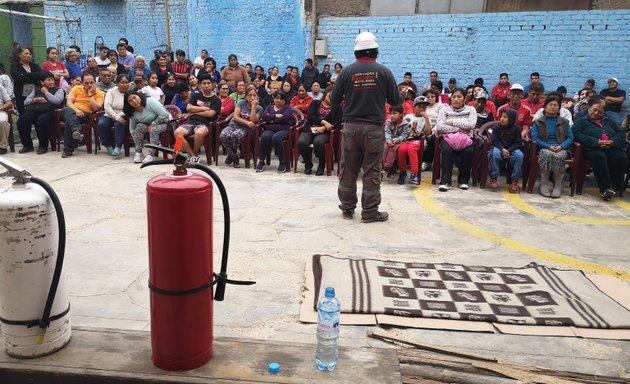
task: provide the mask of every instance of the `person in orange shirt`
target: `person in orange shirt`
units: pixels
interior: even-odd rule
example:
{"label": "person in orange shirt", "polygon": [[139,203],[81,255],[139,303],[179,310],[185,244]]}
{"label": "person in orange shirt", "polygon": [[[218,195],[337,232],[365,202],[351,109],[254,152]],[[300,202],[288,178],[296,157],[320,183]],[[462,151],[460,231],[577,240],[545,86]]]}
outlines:
{"label": "person in orange shirt", "polygon": [[62,154],[62,158],[66,158],[72,155],[79,142],[83,137],[81,131],[82,125],[90,119],[90,114],[98,111],[103,107],[104,99],[104,93],[97,88],[94,76],[90,74],[84,74],[81,78],[81,86],[73,87],[68,96],[66,106],[62,111],[62,116],[65,123],[64,136],[64,150]]}

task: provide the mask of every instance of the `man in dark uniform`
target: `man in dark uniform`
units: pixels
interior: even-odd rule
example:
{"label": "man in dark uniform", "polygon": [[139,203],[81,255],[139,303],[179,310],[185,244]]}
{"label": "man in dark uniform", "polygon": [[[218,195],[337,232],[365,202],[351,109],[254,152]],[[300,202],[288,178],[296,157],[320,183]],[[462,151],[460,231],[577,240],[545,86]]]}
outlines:
{"label": "man in dark uniform", "polygon": [[378,212],[378,207],[381,202],[381,193],[380,189],[382,158],[384,147],[384,136],[385,104],[398,105],[403,103],[393,74],[387,67],[377,63],[378,45],[374,33],[362,32],[356,38],[354,47],[356,62],[344,68],[337,78],[331,98],[332,105],[339,105],[345,99],[344,122],[342,142],[342,153],[339,178],[338,195],[344,219],[352,219],[358,201],[356,192],[358,175],[361,168],[363,173],[362,181],[363,185],[361,200],[362,207],[361,218],[362,223],[382,222],[388,220],[388,212]]}

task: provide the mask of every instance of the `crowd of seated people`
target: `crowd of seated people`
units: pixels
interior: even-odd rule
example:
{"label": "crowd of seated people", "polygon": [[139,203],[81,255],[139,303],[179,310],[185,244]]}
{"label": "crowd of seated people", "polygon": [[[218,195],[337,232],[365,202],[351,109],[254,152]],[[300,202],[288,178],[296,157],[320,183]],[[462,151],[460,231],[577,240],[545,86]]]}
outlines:
{"label": "crowd of seated people", "polygon": [[[142,144],[146,134],[154,144],[170,117],[164,105],[176,105],[188,120],[174,131],[176,135],[195,137],[193,145],[183,148],[197,162],[202,140],[209,132],[208,124],[238,112],[222,139],[228,150],[228,163],[237,166],[239,162],[235,147],[243,132],[257,124],[267,124],[267,133],[263,130],[261,144],[263,151],[272,144],[280,161],[280,171],[284,173],[285,154],[280,144],[287,134],[286,130],[293,121],[288,118],[290,110],[301,110],[305,123],[318,127],[323,138],[329,130],[341,128],[343,119],[333,108],[334,125],[318,116],[331,112],[327,99],[343,66],[339,63],[323,65],[321,73],[311,58],[306,59],[301,68],[289,64],[282,75],[275,64],[267,69],[260,65],[241,64],[235,54],[230,54],[223,66],[204,49],[194,59],[183,50],[157,51],[149,63],[122,37],[113,50],[103,45],[94,57],[81,58],[81,48],[74,45],[62,52],[54,47],[47,48],[45,60],[34,60],[32,48],[15,45],[9,71],[0,63],[0,153],[6,153],[8,133],[5,122],[10,111],[17,109],[17,125],[22,147],[20,153],[35,152],[31,134],[33,126],[39,140],[38,154],[47,153],[53,111],[58,110],[65,124],[63,157],[69,157],[83,140],[81,126],[95,113],[102,113],[97,122],[101,143],[111,157],[120,158],[124,130],[130,130],[136,149],[135,162],[151,160],[155,153],[142,156]],[[397,116],[421,116],[427,129],[422,136],[405,136],[405,140],[414,140],[413,152],[409,152],[409,145],[398,135],[386,146],[388,171],[393,169],[392,159],[401,159],[403,168],[407,157],[413,166],[410,183],[419,184],[419,174],[432,166],[435,150],[440,151],[441,167],[440,191],[450,191],[453,164],[459,167],[458,186],[465,190],[477,165],[471,164],[472,142],[476,133],[486,122],[497,121],[496,132],[488,137],[493,143],[488,155],[491,187],[496,187],[501,161],[509,164],[511,170],[509,192],[518,192],[518,180],[524,177],[520,172],[528,142],[535,142],[539,150],[538,160],[541,177],[539,192],[545,197],[560,197],[563,163],[570,155],[569,149],[574,141],[583,145],[585,158],[593,169],[602,196],[608,200],[621,190],[627,165],[626,140],[622,120],[629,121],[621,112],[626,95],[619,87],[619,80],[611,76],[606,87],[597,93],[595,80],[589,78],[572,98],[563,85],[551,92],[545,89],[538,72],[531,73],[529,84],[510,83],[509,73],[500,73],[496,85],[486,88],[481,77],[463,89],[454,77],[444,86],[437,71],[430,71],[427,83],[415,85],[412,72],[404,73],[399,86],[404,102],[396,111]],[[294,148],[304,157],[305,173],[312,174],[311,144],[319,161],[317,176],[323,173],[323,142],[308,129],[302,131],[301,145]],[[417,151],[419,138],[424,145],[423,163],[417,164],[410,154]],[[405,122],[392,121],[388,112],[384,126],[395,126]],[[406,180],[406,171],[400,170],[399,182]],[[257,171],[264,169],[263,160],[258,158]],[[407,152],[400,156],[396,152],[402,148]],[[512,137],[518,128],[521,137]],[[314,112],[318,117],[309,119]]]}

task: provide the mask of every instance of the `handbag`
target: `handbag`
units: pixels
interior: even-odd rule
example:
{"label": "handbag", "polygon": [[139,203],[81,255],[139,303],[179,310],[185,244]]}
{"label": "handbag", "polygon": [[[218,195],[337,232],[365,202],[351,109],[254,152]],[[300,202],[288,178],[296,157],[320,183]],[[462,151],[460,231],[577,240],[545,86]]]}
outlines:
{"label": "handbag", "polygon": [[455,132],[453,133],[447,133],[443,135],[443,138],[449,145],[453,150],[461,150],[473,144],[472,140],[468,134],[461,132]]}

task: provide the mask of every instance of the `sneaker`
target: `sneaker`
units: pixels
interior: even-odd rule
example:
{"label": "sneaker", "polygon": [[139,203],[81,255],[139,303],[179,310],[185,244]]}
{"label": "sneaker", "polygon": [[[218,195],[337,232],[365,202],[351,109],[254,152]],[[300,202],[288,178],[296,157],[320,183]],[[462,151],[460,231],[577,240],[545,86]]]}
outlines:
{"label": "sneaker", "polygon": [[224,160],[225,165],[231,165],[233,163],[233,159],[232,157],[228,155],[225,160],[225,162]]}
{"label": "sneaker", "polygon": [[452,189],[451,184],[441,184],[438,189],[440,190],[438,191],[445,192],[449,190]]}
{"label": "sneaker", "polygon": [[317,169],[316,172],[316,176],[320,176],[324,175],[325,171],[325,164],[319,164]]}
{"label": "sneaker", "polygon": [[265,167],[265,163],[259,161],[255,168],[256,172],[259,173],[264,171]]}
{"label": "sneaker", "polygon": [[63,158],[67,158],[73,155],[72,154],[71,152],[66,152],[64,151],[61,156]]}
{"label": "sneaker", "polygon": [[21,148],[18,152],[18,153],[22,154],[30,152],[31,152],[35,149],[32,147],[25,147]]}
{"label": "sneaker", "polygon": [[403,172],[400,172],[397,182],[397,184],[402,185],[405,183],[406,177],[407,175],[405,171],[401,171]]}
{"label": "sneaker", "polygon": [[3,155],[8,153],[8,150],[5,148],[0,148],[0,155]]}
{"label": "sneaker", "polygon": [[469,188],[468,184],[464,183],[460,183],[462,184],[458,184],[458,187],[463,190],[468,190]]}
{"label": "sneaker", "polygon": [[386,174],[390,174],[391,170],[391,167],[389,166],[385,166],[383,169],[383,170]]}
{"label": "sneaker", "polygon": [[41,146],[39,146],[37,152],[37,154],[44,154],[48,152],[48,151],[47,147]]}
{"label": "sneaker", "polygon": [[187,161],[188,164],[193,164],[191,165],[198,164],[200,161],[200,157],[198,156],[190,156]]}
{"label": "sneaker", "polygon": [[118,158],[121,156],[121,152],[120,149],[117,148],[113,150],[111,154],[113,157]]}
{"label": "sneaker", "polygon": [[509,188],[509,192],[512,193],[518,193],[519,189],[518,184],[518,180],[512,180],[512,181]]}
{"label": "sneaker", "polygon": [[611,189],[606,189],[601,195],[604,200],[607,201],[612,200],[610,199],[616,195],[616,193]]}
{"label": "sneaker", "polygon": [[285,163],[280,163],[277,169],[277,172],[280,173],[285,173],[287,171]]}
{"label": "sneaker", "polygon": [[498,182],[496,178],[492,178],[491,180],[490,187],[493,189],[498,189]]}
{"label": "sneaker", "polygon": [[353,216],[354,210],[344,210],[343,209],[342,214],[343,219],[350,220],[354,219],[353,218]]}
{"label": "sneaker", "polygon": [[83,139],[83,134],[79,131],[77,130],[72,133],[72,138],[78,141],[84,140]]}
{"label": "sneaker", "polygon": [[136,163],[141,163],[144,157],[142,153],[143,152],[136,152],[134,156],[134,158],[133,162]]}
{"label": "sneaker", "polygon": [[388,213],[386,212],[377,212],[374,216],[366,218],[362,218],[361,221],[362,223],[366,223],[383,222],[388,220]]}
{"label": "sneaker", "polygon": [[149,162],[151,162],[157,159],[158,158],[149,154],[142,160],[143,165]]}
{"label": "sneaker", "polygon": [[240,168],[240,163],[239,158],[236,158],[233,162],[233,164],[232,164],[234,168]]}
{"label": "sneaker", "polygon": [[429,164],[425,162],[422,162],[421,166],[421,170],[424,171],[425,171],[429,168]]}
{"label": "sneaker", "polygon": [[415,185],[419,185],[420,183],[420,181],[419,176],[414,173],[411,173],[410,179],[410,183]]}
{"label": "sneaker", "polygon": [[106,148],[108,155],[112,156],[113,154],[114,148],[112,147],[106,147]]}
{"label": "sneaker", "polygon": [[311,175],[312,173],[313,164],[312,162],[310,163],[305,163],[305,168],[304,173],[307,175]]}

